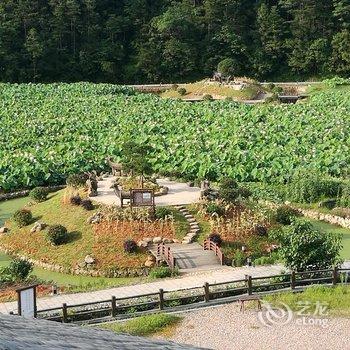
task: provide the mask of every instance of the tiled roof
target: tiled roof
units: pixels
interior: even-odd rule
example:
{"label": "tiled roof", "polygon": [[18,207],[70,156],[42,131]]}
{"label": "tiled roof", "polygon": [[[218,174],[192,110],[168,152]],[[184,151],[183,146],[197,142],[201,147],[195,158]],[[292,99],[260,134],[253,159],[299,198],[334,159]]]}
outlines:
{"label": "tiled roof", "polygon": [[59,323],[50,321],[31,319],[26,319],[19,316],[0,315],[0,350],[53,350],[84,349],[103,350],[107,349],[128,350],[148,350],[152,349],[183,350],[190,350],[196,348],[190,346],[177,344],[172,342],[150,339],[122,334],[116,334],[110,331],[87,327]]}

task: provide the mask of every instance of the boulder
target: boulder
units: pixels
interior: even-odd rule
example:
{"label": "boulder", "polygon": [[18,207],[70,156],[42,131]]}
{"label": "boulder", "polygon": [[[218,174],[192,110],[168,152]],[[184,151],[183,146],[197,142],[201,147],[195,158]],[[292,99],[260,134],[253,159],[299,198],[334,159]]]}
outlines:
{"label": "boulder", "polygon": [[47,225],[45,223],[38,221],[37,221],[31,229],[30,231],[31,233],[38,232],[42,231]]}
{"label": "boulder", "polygon": [[168,238],[164,238],[163,241],[163,243],[168,244],[173,243],[173,240]]}
{"label": "boulder", "polygon": [[0,234],[6,233],[10,230],[6,227],[1,227],[0,230]]}
{"label": "boulder", "polygon": [[162,242],[162,237],[157,237],[153,238],[153,243],[157,244]]}
{"label": "boulder", "polygon": [[95,262],[95,258],[90,255],[88,255],[84,258],[84,262],[87,264],[93,264]]}
{"label": "boulder", "polygon": [[101,222],[102,220],[102,213],[98,212],[97,212],[87,219],[87,222],[90,224],[97,224]]}
{"label": "boulder", "polygon": [[147,260],[144,264],[145,267],[154,267],[155,265],[155,261]]}
{"label": "boulder", "polygon": [[140,247],[145,248],[147,247],[149,243],[147,241],[143,240],[140,241],[136,244]]}
{"label": "boulder", "polygon": [[153,238],[147,237],[148,238],[144,238],[143,241],[148,243],[152,243],[153,242]]}

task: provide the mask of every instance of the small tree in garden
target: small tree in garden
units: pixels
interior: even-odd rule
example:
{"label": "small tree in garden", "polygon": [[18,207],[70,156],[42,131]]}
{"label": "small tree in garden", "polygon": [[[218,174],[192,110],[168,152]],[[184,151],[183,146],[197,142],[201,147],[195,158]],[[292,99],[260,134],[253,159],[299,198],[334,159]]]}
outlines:
{"label": "small tree in garden", "polygon": [[24,209],[22,209],[15,212],[12,218],[15,223],[20,227],[23,227],[29,225],[33,220],[32,212],[30,210]]}
{"label": "small tree in garden", "polygon": [[64,226],[60,225],[53,225],[49,227],[47,234],[47,236],[50,242],[54,245],[61,245],[68,242],[69,240],[69,235],[67,230]]}
{"label": "small tree in garden", "polygon": [[19,259],[14,259],[6,269],[6,272],[12,276],[15,280],[22,280],[26,279],[33,269],[33,264],[25,260]]}
{"label": "small tree in garden", "polygon": [[125,241],[123,247],[124,245],[124,251],[128,253],[135,253],[137,250],[137,243],[133,240],[129,239]]}
{"label": "small tree in garden", "polygon": [[339,262],[339,253],[342,246],[341,240],[341,236],[334,233],[328,233],[322,232],[314,228],[310,222],[301,219],[297,219],[290,226],[279,232],[276,238],[280,241],[281,245],[280,252],[281,256],[284,260],[287,267],[293,270],[299,271],[323,269],[332,267]]}
{"label": "small tree in garden", "polygon": [[250,198],[251,194],[249,190],[243,187],[240,187],[235,179],[227,178],[220,182],[219,189],[219,197],[228,203],[235,203],[240,199]]}
{"label": "small tree in garden", "polygon": [[225,76],[234,76],[237,72],[237,63],[234,59],[230,58],[227,58],[219,62],[217,69],[219,73],[223,74]]}
{"label": "small tree in garden", "polygon": [[41,202],[46,200],[48,195],[48,189],[47,189],[43,187],[37,187],[30,191],[29,195],[33,200],[37,202]]}
{"label": "small tree in garden", "polygon": [[153,152],[153,148],[148,145],[142,145],[131,141],[124,143],[123,148],[123,166],[127,171],[131,171],[135,173],[140,175],[141,181],[141,186],[143,189],[143,181],[144,175],[148,175],[152,174],[153,170],[152,164],[150,160],[151,153]]}

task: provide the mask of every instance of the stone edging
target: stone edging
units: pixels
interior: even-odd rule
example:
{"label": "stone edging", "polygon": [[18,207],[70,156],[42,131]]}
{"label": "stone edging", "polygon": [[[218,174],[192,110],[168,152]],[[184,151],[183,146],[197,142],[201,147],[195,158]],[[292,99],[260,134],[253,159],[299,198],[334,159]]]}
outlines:
{"label": "stone edging", "polygon": [[350,218],[345,218],[338,216],[330,214],[325,213],[321,213],[317,211],[308,209],[295,208],[306,217],[312,219],[320,220],[323,221],[346,228],[350,228]]}
{"label": "stone edging", "polygon": [[[2,194],[0,196],[0,202],[12,199],[24,197],[28,196],[31,190],[23,190],[21,191],[13,192]],[[57,186],[48,186],[43,188],[45,188],[50,192],[54,192],[64,188],[67,186],[65,185],[59,185]]]}
{"label": "stone edging", "polygon": [[121,269],[116,271],[110,272],[106,272],[98,270],[87,270],[80,268],[72,269],[62,267],[62,266],[46,263],[29,258],[23,255],[17,254],[13,254],[11,251],[0,246],[0,250],[11,256],[26,260],[36,266],[47,270],[56,272],[69,274],[74,275],[79,275],[97,277],[113,278],[120,277],[131,277],[148,276],[150,269],[145,267],[125,269]]}
{"label": "stone edging", "polygon": [[195,218],[189,212],[184,206],[175,206],[186,219],[190,226],[190,230],[189,231],[183,239],[181,243],[184,244],[188,244],[193,242],[194,240],[198,235],[200,231],[199,225]]}

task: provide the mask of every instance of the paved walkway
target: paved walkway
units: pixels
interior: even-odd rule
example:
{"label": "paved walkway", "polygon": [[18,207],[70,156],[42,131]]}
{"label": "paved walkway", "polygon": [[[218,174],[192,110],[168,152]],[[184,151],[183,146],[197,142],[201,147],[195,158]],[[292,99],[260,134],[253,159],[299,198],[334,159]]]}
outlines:
{"label": "paved walkway", "polygon": [[[168,179],[157,179],[157,183],[162,186],[165,186],[169,188],[169,191],[167,195],[159,196],[155,198],[155,202],[157,206],[182,205],[190,204],[195,203],[199,200],[200,196],[200,188],[196,187],[190,187],[185,183],[181,183],[172,181]],[[111,205],[116,205],[120,206],[120,199],[116,195],[112,186],[116,177],[109,176],[98,182],[98,196],[93,198],[93,200],[104,204]]]}
{"label": "paved walkway", "polygon": [[[37,302],[38,310],[50,308],[59,307],[64,303],[71,305],[110,299],[113,295],[117,298],[126,297],[130,297],[148,293],[156,293],[161,288],[167,291],[174,291],[183,288],[202,287],[205,282],[212,283],[228,282],[241,279],[247,274],[254,276],[265,276],[279,274],[283,268],[281,265],[275,265],[273,266],[245,267],[240,268],[222,267],[216,271],[204,272],[191,275],[189,274],[182,277],[135,285],[114,288],[91,292],[61,295],[49,297],[39,298]],[[8,314],[12,311],[17,311],[17,302],[0,303],[0,313]]]}

